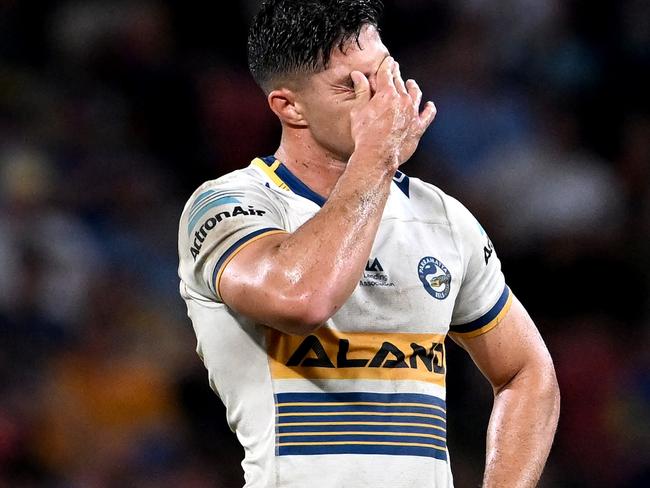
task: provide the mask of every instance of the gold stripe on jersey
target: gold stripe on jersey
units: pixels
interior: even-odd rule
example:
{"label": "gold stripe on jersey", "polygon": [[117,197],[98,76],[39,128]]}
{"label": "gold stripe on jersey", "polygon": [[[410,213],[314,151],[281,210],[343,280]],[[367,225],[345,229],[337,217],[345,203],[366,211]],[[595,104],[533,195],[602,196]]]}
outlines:
{"label": "gold stripe on jersey", "polygon": [[[309,434],[307,435],[316,437],[321,436],[337,436],[354,435],[377,436],[387,436],[386,432],[349,431],[335,431],[333,432],[329,431],[327,432],[309,432]],[[406,432],[399,432],[394,434],[397,435],[407,437],[423,437],[441,440],[442,441],[446,441],[446,437],[431,434]],[[276,437],[296,436],[296,434],[292,432],[286,433],[277,433]],[[387,425],[386,423],[381,425]]]}
{"label": "gold stripe on jersey", "polygon": [[270,167],[263,161],[259,158],[255,158],[251,164],[257,167],[263,171],[277,186],[284,190],[290,191],[289,187],[274,171],[280,166],[281,162],[276,160]]}
{"label": "gold stripe on jersey", "polygon": [[460,336],[464,338],[473,338],[488,332],[498,325],[508,312],[512,304],[513,296],[511,292],[508,296],[507,300],[500,312],[487,324],[478,329],[474,330],[470,332],[461,332],[449,331]]}

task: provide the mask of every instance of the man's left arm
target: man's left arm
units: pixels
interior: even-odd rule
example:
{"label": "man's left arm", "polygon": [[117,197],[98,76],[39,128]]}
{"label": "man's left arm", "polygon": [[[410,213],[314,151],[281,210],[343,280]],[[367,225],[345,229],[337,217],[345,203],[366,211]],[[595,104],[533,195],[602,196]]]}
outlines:
{"label": "man's left arm", "polygon": [[450,333],[450,337],[465,349],[493,387],[495,397],[487,435],[486,460],[483,488],[526,488],[536,486],[541,474],[551,447],[559,416],[560,394],[551,357],[535,325],[520,302],[513,295],[511,307],[495,327],[483,334],[472,337],[462,334]]}

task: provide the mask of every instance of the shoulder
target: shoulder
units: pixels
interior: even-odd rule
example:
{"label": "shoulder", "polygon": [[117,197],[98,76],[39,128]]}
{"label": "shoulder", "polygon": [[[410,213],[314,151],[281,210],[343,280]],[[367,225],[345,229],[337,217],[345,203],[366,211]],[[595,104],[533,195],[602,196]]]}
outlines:
{"label": "shoulder", "polygon": [[476,221],[470,212],[461,202],[438,187],[421,179],[411,177],[409,180],[409,187],[410,199],[413,205],[420,211],[424,211],[427,215],[436,217],[440,220],[445,221],[451,226],[467,224],[468,219],[471,223]]}
{"label": "shoulder", "polygon": [[221,196],[233,198],[237,195],[242,196],[246,193],[260,191],[260,187],[264,187],[264,182],[254,170],[250,167],[246,167],[226,174],[215,179],[206,181],[199,186],[192,194],[187,201],[185,209],[201,202]]}
{"label": "shoulder", "polygon": [[425,182],[417,178],[410,178],[410,200],[415,212],[419,215],[426,215],[429,221],[448,226],[453,240],[457,248],[462,255],[474,252],[475,248],[480,247],[481,251],[488,241],[486,232],[474,216],[464,204],[435,185]]}
{"label": "shoulder", "polygon": [[224,221],[231,225],[220,225],[220,229],[224,231],[238,225],[247,225],[258,218],[263,219],[271,219],[283,225],[286,219],[286,207],[276,193],[266,185],[266,180],[254,167],[250,166],[222,176],[216,179],[207,181],[198,187],[189,198],[180,217],[179,226],[179,241],[180,243],[210,217],[209,225]]}
{"label": "shoulder", "polygon": [[244,168],[228,173],[216,179],[206,181],[197,188],[188,199],[183,210],[183,215],[195,214],[200,209],[204,209],[208,206],[212,208],[227,204],[262,203],[270,207],[278,207],[279,200],[267,183],[263,176],[252,165]]}

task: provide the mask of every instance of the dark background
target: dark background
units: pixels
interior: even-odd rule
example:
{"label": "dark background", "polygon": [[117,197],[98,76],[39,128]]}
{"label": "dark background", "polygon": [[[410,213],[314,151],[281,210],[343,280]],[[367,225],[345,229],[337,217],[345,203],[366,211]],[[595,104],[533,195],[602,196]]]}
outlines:
{"label": "dark background", "polygon": [[[258,2],[107,1],[1,1],[0,11],[0,487],[241,487],[241,449],[225,424],[223,406],[207,385],[207,375],[194,351],[195,339],[177,290],[177,224],[184,202],[199,184],[275,151],[280,129],[247,72],[245,57],[246,26]],[[414,77],[438,108],[438,117],[403,172],[429,180],[463,201],[487,228],[501,258],[508,283],[529,309],[553,353],[562,392],[562,416],[542,487],[650,487],[650,123],[648,104],[650,45],[650,4],[642,0],[570,1],[548,0],[404,0],[388,2],[382,35],[408,77]],[[491,405],[491,390],[462,351],[449,344],[449,445],[457,487],[478,487],[483,467],[485,429]]]}

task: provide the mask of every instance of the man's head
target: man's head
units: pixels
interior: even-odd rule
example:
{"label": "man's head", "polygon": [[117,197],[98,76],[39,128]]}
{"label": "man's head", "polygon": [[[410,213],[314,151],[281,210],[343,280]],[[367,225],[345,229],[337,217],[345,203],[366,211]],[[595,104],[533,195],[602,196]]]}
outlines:
{"label": "man's head", "polygon": [[357,42],[362,29],[366,25],[377,27],[383,5],[381,0],[266,0],[257,14],[249,31],[248,48],[248,60],[250,70],[255,80],[266,93],[282,83],[300,76],[319,72],[327,68],[333,50],[337,49],[342,51],[351,40]]}
{"label": "man's head", "polygon": [[267,95],[270,107],[280,119],[286,136],[294,135],[310,148],[318,147],[328,155],[342,161],[347,161],[354,149],[350,128],[350,112],[355,102],[355,93],[350,73],[357,70],[366,75],[372,89],[376,76],[376,72],[388,53],[379,36],[377,25],[383,6],[381,0],[267,0],[253,21],[249,36],[249,66],[252,74]]}

